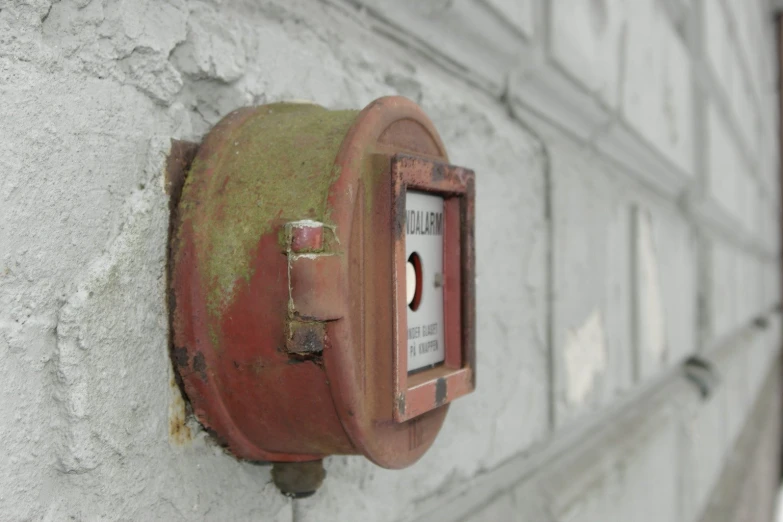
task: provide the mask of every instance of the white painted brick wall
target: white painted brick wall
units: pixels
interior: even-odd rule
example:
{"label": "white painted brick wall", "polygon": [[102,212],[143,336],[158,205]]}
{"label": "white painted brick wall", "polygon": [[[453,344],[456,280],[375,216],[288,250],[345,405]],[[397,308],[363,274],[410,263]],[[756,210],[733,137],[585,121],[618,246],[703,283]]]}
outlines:
{"label": "white painted brick wall", "polygon": [[[748,2],[744,8],[737,6],[730,12],[722,0],[713,2],[709,1],[703,2],[705,19],[704,23],[705,45],[708,61],[718,80],[717,90],[727,97],[730,109],[735,117],[745,146],[752,157],[757,151],[756,145],[758,138],[757,129],[760,124],[758,112],[757,98],[752,90],[751,83],[763,81],[748,77],[747,72],[752,64],[745,68],[742,59],[745,53],[736,41],[736,27],[741,24],[744,28],[745,21],[733,18],[733,13],[741,11],[745,13],[761,8],[755,1]],[[752,48],[757,51],[753,55],[763,55],[770,52],[759,44]],[[767,33],[767,37],[771,38],[772,34]],[[767,85],[768,90],[773,86]]]}
{"label": "white painted brick wall", "polygon": [[621,81],[620,76],[623,58],[626,50],[627,28],[625,24],[627,16],[626,11],[628,7],[620,0],[610,0],[597,6],[586,2],[552,2],[549,8],[551,12],[551,24],[550,43],[552,56],[555,62],[577,80],[587,90],[596,94],[600,101],[613,109],[617,108]]}
{"label": "white painted brick wall", "polygon": [[596,521],[614,521],[633,520],[641,522],[651,522],[677,519],[677,487],[676,470],[669,464],[676,459],[676,427],[671,416],[662,415],[644,427],[645,433],[631,434],[625,438],[625,442],[633,441],[627,447],[620,441],[611,456],[600,462],[576,482],[577,487],[572,493],[566,488],[561,492],[556,485],[552,494],[561,496],[563,501],[555,519],[562,522]]}
{"label": "white painted brick wall", "polygon": [[730,25],[734,32],[738,50],[743,64],[748,72],[749,80],[754,96],[759,98],[765,94],[775,81],[775,75],[776,63],[769,59],[774,56],[773,41],[775,30],[773,17],[770,13],[768,3],[762,0],[754,0],[747,2],[735,0],[725,0]]}
{"label": "white painted brick wall", "polygon": [[682,520],[696,520],[708,501],[710,491],[716,482],[722,463],[722,456],[727,448],[724,417],[725,411],[725,391],[721,389],[700,407],[687,413],[684,421],[683,442],[685,460],[681,470],[684,489],[682,496]]}
{"label": "white painted brick wall", "polygon": [[752,409],[755,393],[751,395],[751,391],[746,384],[750,373],[749,368],[750,350],[746,349],[728,350],[721,354],[717,361],[716,369],[724,383],[727,390],[732,392],[723,394],[721,398],[725,400],[724,409],[724,427],[726,445],[732,445],[740,434],[746,420],[747,412]]}
{"label": "white painted brick wall", "polygon": [[713,106],[709,106],[707,113],[706,145],[708,150],[707,163],[707,170],[709,177],[709,188],[711,196],[737,221],[743,224],[747,230],[753,230],[752,224],[745,222],[753,216],[752,208],[748,213],[745,207],[744,194],[754,182],[737,143],[733,141],[725,121]]}
{"label": "white painted brick wall", "polygon": [[632,377],[630,298],[628,284],[630,277],[630,210],[624,191],[618,187],[619,176],[591,158],[592,154],[565,144],[554,144],[550,149],[550,173],[552,177],[554,239],[553,244],[554,270],[553,316],[555,356],[555,416],[559,426],[574,417],[606,404],[617,394],[629,387]]}
{"label": "white painted brick wall", "polygon": [[693,296],[696,292],[696,275],[697,265],[694,232],[678,210],[648,197],[635,207],[636,214],[633,226],[634,256],[633,265],[635,284],[633,288],[636,332],[634,345],[637,351],[637,376],[641,380],[653,377],[666,368],[679,363],[691,353],[690,347],[696,345],[697,304],[695,299],[683,299],[683,296]]}
{"label": "white painted brick wall", "polygon": [[[0,519],[327,520],[668,520],[689,522],[700,517],[778,355],[781,325],[773,307],[780,303],[780,203],[775,42],[764,0],[517,1],[255,0],[0,0],[0,346],[0,444],[6,452],[0,471]],[[217,446],[187,411],[169,366],[165,274],[168,203],[161,176],[170,138],[198,141],[224,114],[240,106],[297,98],[334,108],[361,107],[378,96],[399,93],[420,103],[438,127],[454,162],[477,170],[478,330],[479,389],[455,404],[433,448],[419,463],[401,472],[381,469],[358,457],[329,457],[327,481],[315,497],[297,502],[283,498],[272,486],[268,466],[239,462]],[[713,362],[719,378],[711,396],[704,401],[677,366],[696,353]],[[758,465],[754,477],[771,471]]]}
{"label": "white painted brick wall", "polygon": [[668,157],[685,172],[693,172],[693,105],[691,85],[691,65],[687,50],[657,0],[640,0],[628,3],[627,39],[624,57],[622,113],[634,129],[647,139],[657,150]]}
{"label": "white painted brick wall", "polygon": [[535,0],[487,0],[487,3],[493,8],[528,39],[534,38],[535,30],[534,23],[536,11],[536,4]]}
{"label": "white painted brick wall", "polygon": [[733,335],[745,325],[749,324],[760,308],[764,310],[766,300],[760,286],[764,275],[755,259],[738,249],[717,242],[712,245],[710,262],[712,266],[709,275],[712,308],[711,313],[712,320],[710,332],[712,341],[719,341]]}

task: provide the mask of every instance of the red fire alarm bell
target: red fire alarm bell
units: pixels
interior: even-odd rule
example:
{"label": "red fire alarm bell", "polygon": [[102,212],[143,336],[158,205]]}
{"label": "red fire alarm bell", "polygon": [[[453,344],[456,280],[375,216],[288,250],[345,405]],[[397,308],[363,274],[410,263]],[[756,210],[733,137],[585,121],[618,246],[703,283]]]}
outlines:
{"label": "red fire alarm bell", "polygon": [[320,459],[331,454],[362,454],[384,468],[404,468],[419,459],[437,436],[451,401],[473,391],[475,384],[474,172],[448,164],[445,148],[430,120],[415,103],[398,96],[376,100],[361,111],[331,111],[315,105],[281,103],[240,109],[226,116],[204,139],[190,168],[176,213],[172,247],[173,361],[197,417],[236,457],[276,463],[274,478],[284,492],[297,496],[315,490],[323,476]]}

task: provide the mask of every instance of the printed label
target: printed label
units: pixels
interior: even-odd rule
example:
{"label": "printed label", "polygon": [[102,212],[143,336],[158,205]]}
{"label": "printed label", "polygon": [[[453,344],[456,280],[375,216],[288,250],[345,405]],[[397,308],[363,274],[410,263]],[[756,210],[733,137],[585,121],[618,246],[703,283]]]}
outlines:
{"label": "printed label", "polygon": [[443,198],[409,190],[406,195],[406,259],[410,258],[411,254],[416,253],[420,259],[421,281],[421,296],[418,308],[414,310],[407,308],[407,326],[408,372],[413,371],[442,362],[445,357],[443,322],[443,286],[444,282],[443,269]]}

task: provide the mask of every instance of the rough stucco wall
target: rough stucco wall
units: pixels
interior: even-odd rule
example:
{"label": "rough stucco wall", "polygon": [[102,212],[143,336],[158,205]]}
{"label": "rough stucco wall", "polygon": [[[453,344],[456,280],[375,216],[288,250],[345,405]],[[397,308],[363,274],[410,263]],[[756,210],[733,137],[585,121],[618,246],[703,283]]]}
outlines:
{"label": "rough stucco wall", "polygon": [[[415,519],[642,520],[696,520],[704,509],[777,354],[780,324],[770,308],[779,301],[777,148],[771,28],[763,2],[734,3],[703,0],[599,1],[573,10],[564,2],[328,0],[257,1],[0,0],[0,346],[0,515],[10,519],[123,519],[404,520]],[[360,458],[330,457],[326,484],[314,498],[292,502],[275,492],[267,466],[238,462],[216,446],[187,413],[168,364],[165,277],[168,201],[161,172],[172,138],[198,141],[219,118],[240,105],[307,98],[330,108],[359,108],[378,96],[397,93],[419,102],[438,126],[453,162],[477,170],[478,334],[479,391],[455,404],[432,450],[417,465],[402,471],[381,470]],[[703,402],[676,368],[694,352],[715,363],[722,384]],[[759,316],[768,320],[764,330],[752,325]]]}

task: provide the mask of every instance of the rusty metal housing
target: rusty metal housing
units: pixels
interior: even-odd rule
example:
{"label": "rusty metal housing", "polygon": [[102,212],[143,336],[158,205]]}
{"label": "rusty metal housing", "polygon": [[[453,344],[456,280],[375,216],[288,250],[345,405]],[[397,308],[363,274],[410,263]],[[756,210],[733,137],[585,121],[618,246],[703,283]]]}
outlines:
{"label": "rusty metal housing", "polygon": [[[414,463],[434,441],[452,400],[473,390],[475,385],[474,276],[474,177],[472,171],[448,165],[445,148],[431,122],[415,104],[401,97],[381,98],[360,111],[331,111],[315,105],[275,104],[239,109],[226,116],[203,140],[189,171],[175,215],[171,253],[173,360],[197,418],[236,456],[256,461],[294,462],[315,461],[332,454],[362,454],[381,466],[398,469]],[[404,273],[404,192],[409,186],[445,197],[445,268],[446,360],[443,365],[409,376],[406,369],[405,330]]]}

